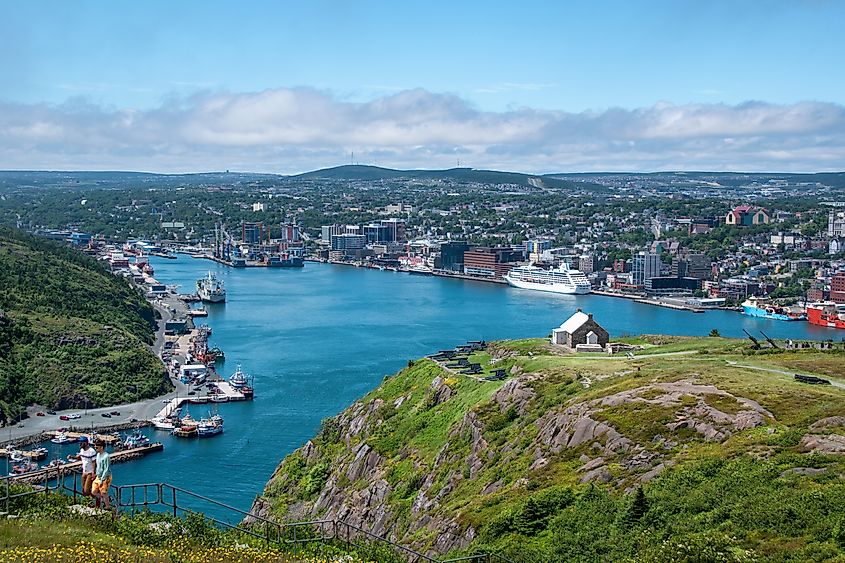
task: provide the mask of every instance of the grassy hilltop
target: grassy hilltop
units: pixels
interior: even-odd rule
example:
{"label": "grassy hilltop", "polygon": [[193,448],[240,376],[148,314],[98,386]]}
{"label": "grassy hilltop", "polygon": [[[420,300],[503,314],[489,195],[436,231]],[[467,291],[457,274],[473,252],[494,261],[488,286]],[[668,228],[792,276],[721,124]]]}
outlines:
{"label": "grassy hilltop", "polygon": [[0,375],[0,416],[9,420],[17,418],[23,405],[38,403],[53,407],[102,406],[156,395],[166,390],[166,382],[160,362],[146,345],[154,340],[155,312],[138,291],[123,280],[114,276],[95,260],[73,249],[11,229],[0,227]]}
{"label": "grassy hilltop", "polygon": [[[714,338],[645,337],[637,342],[645,346],[634,358],[559,354],[543,339],[496,343],[473,359],[491,368],[505,368],[510,377],[506,381],[482,382],[448,371],[429,359],[414,362],[339,415],[325,422],[318,436],[282,461],[252,511],[280,519],[341,518],[431,553],[497,551],[516,561],[845,561],[845,351],[754,352],[742,341]],[[811,386],[793,381],[794,371],[824,375],[835,385]]]}

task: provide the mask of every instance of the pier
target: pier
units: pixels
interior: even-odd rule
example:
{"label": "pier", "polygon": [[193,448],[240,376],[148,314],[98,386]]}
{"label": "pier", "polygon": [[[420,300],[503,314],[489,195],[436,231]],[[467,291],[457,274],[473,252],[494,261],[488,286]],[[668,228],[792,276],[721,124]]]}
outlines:
{"label": "pier", "polygon": [[[81,472],[82,461],[73,461],[60,466],[48,468],[44,468],[18,475],[10,476],[12,480],[26,483],[31,481],[37,483],[52,479],[60,478],[73,472]],[[163,451],[164,447],[162,443],[157,442],[140,447],[117,451],[110,453],[110,458],[112,463],[118,463],[128,461],[154,452]]]}
{"label": "pier", "polygon": [[161,410],[155,416],[156,419],[166,418],[176,414],[179,409],[185,404],[217,404],[227,402],[243,401],[247,399],[246,395],[236,389],[227,381],[221,379],[217,380],[208,380],[216,385],[220,392],[215,394],[208,394],[200,396],[194,396],[176,397],[167,402]]}

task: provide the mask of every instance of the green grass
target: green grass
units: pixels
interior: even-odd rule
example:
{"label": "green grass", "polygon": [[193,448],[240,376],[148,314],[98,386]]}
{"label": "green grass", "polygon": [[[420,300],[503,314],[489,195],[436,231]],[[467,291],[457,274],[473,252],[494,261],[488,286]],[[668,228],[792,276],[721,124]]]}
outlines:
{"label": "green grass", "polygon": [[[384,402],[365,423],[362,436],[383,458],[375,473],[361,479],[359,490],[384,477],[391,489],[386,500],[389,526],[418,548],[427,549],[437,540],[438,530],[425,527],[409,534],[412,523],[423,515],[411,513],[413,500],[423,491],[426,499],[438,499],[423,517],[473,528],[477,539],[468,551],[494,549],[523,561],[579,560],[662,561],[685,560],[684,549],[694,549],[715,561],[806,561],[845,557],[845,532],[839,533],[839,521],[818,498],[838,508],[845,462],[841,457],[803,454],[797,446],[811,423],[826,416],[845,415],[845,392],[835,387],[799,385],[788,375],[739,368],[727,361],[774,368],[787,362],[800,362],[811,372],[834,369],[835,355],[818,352],[749,356],[744,341],[716,338],[641,337],[648,354],[682,351],[702,352],[676,356],[600,357],[555,354],[542,339],[495,343],[489,350],[471,355],[488,372],[494,369],[517,367],[521,381],[534,395],[519,406],[497,403],[492,397],[504,382],[481,382],[447,372],[428,359],[415,362],[362,399],[364,406],[378,400]],[[754,400],[774,415],[763,427],[737,431],[727,426],[727,440],[709,442],[692,428],[668,429],[667,424],[693,412],[700,401],[730,416],[749,408],[727,394],[704,391],[661,406],[637,401],[605,406],[600,400],[618,393],[641,389],[635,396],[653,401],[666,394],[655,386],[677,380],[713,386],[736,397]],[[628,450],[613,455],[593,448],[606,444],[603,435],[553,454],[539,442],[539,419],[586,405],[592,418],[609,424],[632,443]],[[339,439],[329,444],[318,443],[319,457],[306,463],[294,453],[281,466],[305,471],[314,463],[327,463],[336,477],[345,473],[354,455]],[[633,521],[625,489],[637,486],[639,476],[659,462],[675,464],[643,487],[650,506]],[[602,455],[612,480],[606,484],[581,484],[581,465]],[[289,479],[269,485],[264,495],[278,505],[298,495],[299,480]],[[628,469],[629,456],[641,450],[657,456],[653,462]],[[432,382],[439,377],[451,390],[451,397],[438,404]],[[822,475],[805,476],[784,472],[793,467],[827,467]],[[481,441],[475,445],[466,424],[470,417],[479,420]],[[531,470],[538,451],[549,459],[544,467]],[[552,490],[564,495],[566,502],[550,501]],[[392,407],[401,396],[405,401],[397,408]]]}

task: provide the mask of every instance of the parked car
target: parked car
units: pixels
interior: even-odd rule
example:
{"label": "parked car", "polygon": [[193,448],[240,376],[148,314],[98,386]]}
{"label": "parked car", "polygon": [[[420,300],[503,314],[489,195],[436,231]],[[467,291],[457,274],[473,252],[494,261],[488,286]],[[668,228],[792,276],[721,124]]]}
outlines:
{"label": "parked car", "polygon": [[112,415],[109,413],[102,413],[101,416],[107,418],[111,418]]}
{"label": "parked car", "polygon": [[110,414],[113,416],[120,416],[121,413],[119,411],[115,410],[114,410],[109,413]]}
{"label": "parked car", "polygon": [[59,419],[65,421],[70,420],[70,417],[67,415],[61,415],[60,414]]}
{"label": "parked car", "polygon": [[55,410],[48,410],[45,412],[49,415],[55,415],[57,414]]}
{"label": "parked car", "polygon": [[67,416],[72,420],[80,419],[81,417],[82,416],[78,413],[73,413]]}
{"label": "parked car", "polygon": [[36,416],[42,417],[45,416],[45,413],[41,411],[38,411],[36,414]]}

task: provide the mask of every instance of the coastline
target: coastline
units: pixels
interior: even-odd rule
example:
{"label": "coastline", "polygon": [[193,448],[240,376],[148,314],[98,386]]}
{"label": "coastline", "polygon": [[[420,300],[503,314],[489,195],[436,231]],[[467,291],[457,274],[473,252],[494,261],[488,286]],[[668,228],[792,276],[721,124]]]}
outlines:
{"label": "coastline", "polygon": [[[151,298],[147,295],[146,300],[161,314],[155,334],[154,343],[146,346],[161,362],[163,371],[173,387],[171,391],[154,397],[133,402],[89,409],[75,408],[56,411],[56,415],[36,416],[37,411],[46,411],[47,407],[40,405],[33,405],[27,408],[28,417],[16,425],[0,428],[0,443],[4,444],[24,442],[33,443],[46,432],[63,427],[90,430],[107,430],[118,427],[131,428],[148,425],[150,419],[156,415],[164,402],[168,402],[180,396],[186,396],[190,389],[171,374],[162,357],[165,341],[165,321],[175,318],[187,318],[188,305],[174,294],[169,293],[159,298]],[[81,419],[62,421],[57,417],[73,413],[80,413]],[[120,415],[109,418],[101,415],[119,410]],[[192,323],[187,338],[196,333]],[[121,421],[116,423],[115,417]],[[171,308],[176,312],[171,314]]]}

